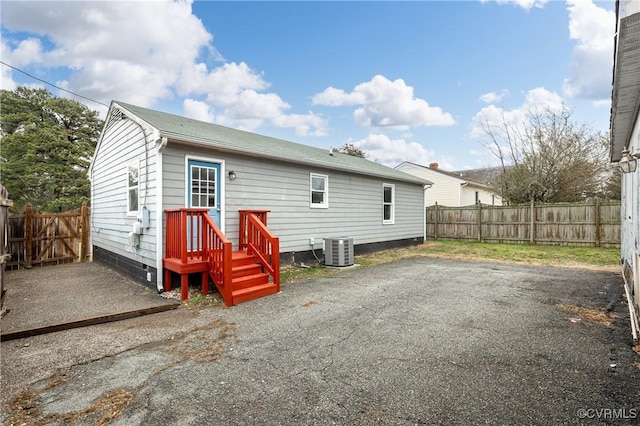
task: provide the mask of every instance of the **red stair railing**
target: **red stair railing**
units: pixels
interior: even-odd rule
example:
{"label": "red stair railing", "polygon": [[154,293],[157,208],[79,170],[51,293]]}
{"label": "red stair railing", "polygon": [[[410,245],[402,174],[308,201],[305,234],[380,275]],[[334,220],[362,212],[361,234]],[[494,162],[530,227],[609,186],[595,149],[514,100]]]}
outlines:
{"label": "red stair railing", "polygon": [[239,210],[240,217],[239,240],[239,250],[247,249],[247,226],[248,216],[251,214],[255,215],[266,227],[267,225],[267,215],[271,210]]}
{"label": "red stair railing", "polygon": [[204,221],[203,244],[205,258],[208,259],[209,267],[209,272],[220,293],[226,306],[233,306],[232,293],[232,244],[225,236],[216,225],[212,218],[208,214],[204,214]]}
{"label": "red stair railing", "polygon": [[241,250],[246,249],[248,254],[254,254],[266,272],[270,274],[278,291],[280,291],[279,266],[280,266],[279,255],[279,238],[273,235],[266,226],[266,218],[269,210],[240,210],[240,224],[239,247]]}
{"label": "red stair railing", "polygon": [[232,244],[219,229],[210,217],[206,208],[179,208],[177,209],[166,209],[166,257],[180,259],[183,264],[196,260],[207,261],[209,265],[209,273],[223,298],[225,305],[232,305],[231,273],[232,263],[231,258]]}

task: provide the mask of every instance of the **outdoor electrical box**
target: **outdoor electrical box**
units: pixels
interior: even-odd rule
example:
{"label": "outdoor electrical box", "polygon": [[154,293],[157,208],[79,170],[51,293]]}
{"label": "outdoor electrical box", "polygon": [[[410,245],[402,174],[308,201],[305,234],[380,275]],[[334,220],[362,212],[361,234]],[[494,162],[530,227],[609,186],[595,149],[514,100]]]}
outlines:
{"label": "outdoor electrical box", "polygon": [[142,224],[142,228],[146,229],[150,228],[150,214],[149,209],[145,206],[142,207],[141,213],[138,217],[138,219]]}
{"label": "outdoor electrical box", "polygon": [[133,223],[133,228],[132,232],[139,235],[143,233],[143,224],[139,221],[137,221]]}
{"label": "outdoor electrical box", "polygon": [[140,244],[140,234],[134,233],[135,232],[130,232],[129,235],[129,242],[132,247],[138,247]]}

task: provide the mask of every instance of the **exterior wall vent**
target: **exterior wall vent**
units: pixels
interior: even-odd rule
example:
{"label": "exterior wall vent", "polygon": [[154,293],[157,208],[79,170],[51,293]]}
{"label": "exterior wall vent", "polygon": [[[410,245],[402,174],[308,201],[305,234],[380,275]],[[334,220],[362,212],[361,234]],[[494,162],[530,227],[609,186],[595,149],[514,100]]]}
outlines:
{"label": "exterior wall vent", "polygon": [[325,258],[325,266],[335,266],[339,267],[350,266],[354,264],[354,253],[353,238],[324,238]]}

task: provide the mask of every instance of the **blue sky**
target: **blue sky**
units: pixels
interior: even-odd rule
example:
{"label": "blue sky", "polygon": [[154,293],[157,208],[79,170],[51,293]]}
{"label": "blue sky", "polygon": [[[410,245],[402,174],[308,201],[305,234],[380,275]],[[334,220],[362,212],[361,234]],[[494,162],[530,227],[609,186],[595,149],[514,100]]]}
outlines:
{"label": "blue sky", "polygon": [[[427,165],[437,161],[443,169],[456,170],[496,165],[496,159],[483,146],[484,136],[478,125],[503,120],[513,124],[524,120],[528,111],[565,104],[574,109],[574,118],[600,131],[608,132],[615,18],[613,1],[595,2],[591,0],[549,1],[538,0],[371,2],[233,2],[150,1],[61,2],[2,1],[2,61],[56,85],[105,104],[118,100],[323,148],[338,147],[350,142],[364,150],[369,159],[393,166],[405,160]],[[1,88],[11,90],[18,85],[45,86],[40,82],[1,64]],[[105,106],[77,99],[105,115]],[[67,93],[47,86],[55,95],[73,97]]]}

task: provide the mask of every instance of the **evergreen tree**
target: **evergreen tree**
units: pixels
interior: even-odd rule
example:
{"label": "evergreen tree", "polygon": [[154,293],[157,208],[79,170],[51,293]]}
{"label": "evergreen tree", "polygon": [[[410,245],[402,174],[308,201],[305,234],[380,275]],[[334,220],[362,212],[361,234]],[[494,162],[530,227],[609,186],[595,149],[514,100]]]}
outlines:
{"label": "evergreen tree", "polygon": [[90,202],[90,186],[87,171],[103,125],[97,111],[93,111],[83,104],[73,100],[54,97],[47,89],[19,87],[15,91],[0,90],[0,180],[7,189],[15,210],[23,210],[26,203],[31,203],[35,209],[45,211],[64,211],[78,208],[83,201]]}

